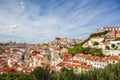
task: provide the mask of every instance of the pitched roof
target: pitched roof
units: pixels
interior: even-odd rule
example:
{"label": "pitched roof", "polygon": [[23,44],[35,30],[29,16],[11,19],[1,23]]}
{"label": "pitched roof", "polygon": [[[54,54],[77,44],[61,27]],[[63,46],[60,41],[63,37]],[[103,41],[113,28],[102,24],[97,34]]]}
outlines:
{"label": "pitched roof", "polygon": [[85,69],[92,68],[92,65],[81,65],[80,67]]}
{"label": "pitched roof", "polygon": [[111,55],[110,60],[116,60],[120,61],[120,56],[112,56]]}
{"label": "pitched roof", "polygon": [[66,64],[66,67],[69,68],[73,68],[74,67],[73,64]]}
{"label": "pitched roof", "polygon": [[78,60],[74,60],[71,62],[76,63],[80,63],[80,61]]}
{"label": "pitched roof", "polygon": [[68,62],[69,61],[69,57],[65,57],[63,61],[64,62]]}
{"label": "pitched roof", "polygon": [[96,61],[108,63],[108,60],[110,59],[106,58],[96,57],[95,60]]}
{"label": "pitched roof", "polygon": [[91,56],[89,55],[85,57],[87,61],[88,60],[92,60],[96,57],[95,56]]}
{"label": "pitched roof", "polygon": [[66,63],[62,62],[61,62],[56,66],[63,67],[64,67]]}

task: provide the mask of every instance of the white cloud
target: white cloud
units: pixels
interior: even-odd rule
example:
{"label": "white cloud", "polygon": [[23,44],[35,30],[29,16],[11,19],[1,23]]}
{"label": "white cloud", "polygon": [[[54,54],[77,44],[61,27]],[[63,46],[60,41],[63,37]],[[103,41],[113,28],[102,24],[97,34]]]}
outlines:
{"label": "white cloud", "polygon": [[[110,2],[109,4],[105,4],[106,2],[104,4],[100,5],[96,5],[97,3],[96,1],[92,2],[89,2],[89,0],[84,0],[68,1],[70,0],[64,1],[50,1],[50,3],[42,4],[44,3],[40,2],[35,4],[28,1],[30,0],[19,0],[21,1],[13,0],[7,0],[2,3],[4,4],[0,3],[0,37],[3,41],[6,40],[13,39],[19,41],[37,43],[45,42],[51,40],[52,40],[56,37],[63,37],[80,38],[84,38],[94,31],[96,27],[106,25],[110,23],[112,23],[113,20],[117,20],[120,18],[119,13],[120,15],[119,11],[118,6],[114,5],[116,6],[111,7],[112,4],[114,4],[114,2]],[[108,13],[112,10],[117,10],[112,13]],[[113,17],[112,20],[109,18]],[[84,37],[83,35],[84,33]]]}

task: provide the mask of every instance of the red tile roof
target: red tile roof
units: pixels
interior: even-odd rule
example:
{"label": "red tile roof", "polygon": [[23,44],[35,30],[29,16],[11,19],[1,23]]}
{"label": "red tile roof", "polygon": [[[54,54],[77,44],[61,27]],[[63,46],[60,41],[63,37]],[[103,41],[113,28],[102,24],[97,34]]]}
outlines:
{"label": "red tile roof", "polygon": [[111,56],[110,59],[112,60],[116,60],[120,61],[120,56]]}
{"label": "red tile roof", "polygon": [[73,68],[74,67],[73,64],[67,64],[66,67],[69,68]]}
{"label": "red tile roof", "polygon": [[89,55],[85,57],[87,61],[88,60],[92,60],[96,57],[94,56],[89,56]]}
{"label": "red tile roof", "polygon": [[102,58],[100,61],[100,62],[104,62],[108,63],[108,60],[110,59],[106,58]]}
{"label": "red tile roof", "polygon": [[62,62],[61,62],[56,66],[63,67],[64,67],[66,63]]}
{"label": "red tile roof", "polygon": [[76,63],[80,63],[80,61],[78,60],[74,60],[71,62]]}
{"label": "red tile roof", "polygon": [[82,65],[79,67],[86,69],[92,68],[92,65]]}
{"label": "red tile roof", "polygon": [[95,60],[93,61],[104,62],[108,63],[108,60],[110,59],[106,58],[99,57],[95,57],[91,59]]}
{"label": "red tile roof", "polygon": [[66,58],[62,61],[64,62],[68,62],[69,61],[69,57],[64,57]]}
{"label": "red tile roof", "polygon": [[75,63],[71,64],[75,67],[80,67],[81,66],[80,62],[79,64],[73,64]]}

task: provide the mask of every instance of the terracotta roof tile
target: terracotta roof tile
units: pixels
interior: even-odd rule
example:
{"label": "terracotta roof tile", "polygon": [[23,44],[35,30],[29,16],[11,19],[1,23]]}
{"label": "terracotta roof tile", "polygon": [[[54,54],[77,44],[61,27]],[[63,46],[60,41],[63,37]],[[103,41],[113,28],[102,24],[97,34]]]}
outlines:
{"label": "terracotta roof tile", "polygon": [[80,64],[71,64],[75,67],[78,67],[82,65]]}
{"label": "terracotta roof tile", "polygon": [[66,67],[69,68],[73,68],[74,67],[73,64],[67,64]]}
{"label": "terracotta roof tile", "polygon": [[111,56],[110,59],[112,60],[116,60],[120,61],[120,56]]}
{"label": "terracotta roof tile", "polygon": [[96,57],[94,56],[89,56],[89,55],[85,57],[87,61],[88,60],[92,60]]}
{"label": "terracotta roof tile", "polygon": [[92,68],[92,65],[82,65],[79,67],[86,69]]}
{"label": "terracotta roof tile", "polygon": [[64,57],[66,58],[62,61],[64,62],[68,62],[69,61],[69,57]]}
{"label": "terracotta roof tile", "polygon": [[61,62],[56,66],[63,67],[64,67],[66,63],[62,62]]}
{"label": "terracotta roof tile", "polygon": [[80,61],[78,60],[74,60],[71,62],[76,63],[80,63]]}

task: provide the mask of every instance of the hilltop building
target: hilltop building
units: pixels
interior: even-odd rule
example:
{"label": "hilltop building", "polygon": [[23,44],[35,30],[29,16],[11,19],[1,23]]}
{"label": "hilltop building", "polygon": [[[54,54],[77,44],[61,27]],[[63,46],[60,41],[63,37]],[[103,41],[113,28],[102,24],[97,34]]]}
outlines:
{"label": "hilltop building", "polygon": [[115,26],[111,27],[104,27],[103,26],[102,31],[111,31],[107,34],[107,38],[116,38],[120,37],[120,26]]}

